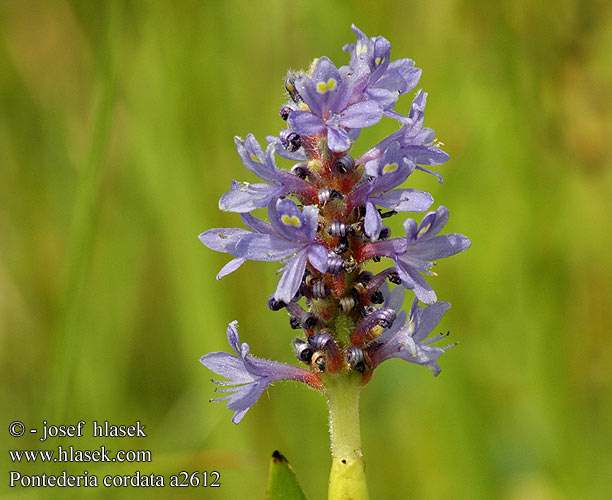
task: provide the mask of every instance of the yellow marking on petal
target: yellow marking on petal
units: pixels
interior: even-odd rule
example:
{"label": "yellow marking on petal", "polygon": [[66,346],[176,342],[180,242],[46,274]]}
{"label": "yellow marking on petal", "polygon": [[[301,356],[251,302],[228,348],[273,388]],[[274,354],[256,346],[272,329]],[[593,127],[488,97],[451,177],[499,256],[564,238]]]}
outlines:
{"label": "yellow marking on petal", "polygon": [[356,53],[358,56],[364,54],[368,52],[368,48],[367,44],[362,43],[358,42],[356,45]]}
{"label": "yellow marking on petal", "polygon": [[301,227],[302,224],[299,218],[295,215],[291,216],[284,214],[281,218],[281,220],[285,225],[289,225],[297,227]]}
{"label": "yellow marking on petal", "polygon": [[323,82],[323,81],[317,83],[316,88],[317,92],[320,94],[324,94],[327,92],[335,89],[337,85],[337,81],[333,78],[330,78],[327,82]]}
{"label": "yellow marking on petal", "polygon": [[398,164],[396,163],[392,163],[390,164],[386,164],[383,168],[382,173],[383,171],[383,175],[389,173],[395,172],[398,168]]}
{"label": "yellow marking on petal", "polygon": [[419,230],[417,234],[417,238],[421,237],[421,236],[429,230],[431,226],[431,223],[427,225],[420,230]]}
{"label": "yellow marking on petal", "polygon": [[310,111],[310,109],[308,105],[304,102],[302,100],[299,104],[299,110],[304,111]]}
{"label": "yellow marking on petal", "polygon": [[379,57],[378,56],[375,60],[375,64],[378,65],[382,62],[382,59]]}
{"label": "yellow marking on petal", "polygon": [[253,154],[255,153],[250,153],[250,158],[254,161],[260,163],[262,163],[262,160],[258,158],[258,157]]}
{"label": "yellow marking on petal", "polygon": [[415,330],[415,323],[413,319],[412,318],[409,322],[407,334],[411,336],[414,332]]}

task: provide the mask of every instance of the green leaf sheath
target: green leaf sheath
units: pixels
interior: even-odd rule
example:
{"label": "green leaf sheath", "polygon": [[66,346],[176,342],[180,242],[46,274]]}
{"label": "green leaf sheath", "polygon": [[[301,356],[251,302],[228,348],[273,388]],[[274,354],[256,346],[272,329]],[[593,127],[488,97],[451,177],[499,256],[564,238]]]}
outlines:
{"label": "green leaf sheath", "polygon": [[299,483],[295,474],[288,461],[279,451],[275,451],[271,458],[269,473],[268,489],[266,499],[269,500],[308,500]]}

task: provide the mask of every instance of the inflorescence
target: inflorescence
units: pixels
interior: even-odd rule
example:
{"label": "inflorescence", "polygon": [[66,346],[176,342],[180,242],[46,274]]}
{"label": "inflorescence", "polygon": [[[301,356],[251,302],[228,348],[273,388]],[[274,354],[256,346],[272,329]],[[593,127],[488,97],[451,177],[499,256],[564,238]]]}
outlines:
{"label": "inflorescence", "polygon": [[[433,275],[434,261],[468,249],[471,241],[462,234],[439,234],[448,220],[449,211],[443,206],[427,213],[419,223],[410,217],[404,222],[405,236],[393,238],[384,220],[401,212],[426,212],[434,201],[428,192],[400,187],[416,169],[436,176],[441,183],[442,175],[429,169],[449,160],[430,128],[423,127],[427,93],[418,90],[406,117],[393,110],[398,97],[414,89],[422,73],[409,58],[390,61],[390,42],[381,36],[369,38],[353,25],[357,41],[342,48],[351,55],[349,64],[338,68],[325,56],[315,60],[308,72],[289,71],[284,84],[290,100],[280,107],[280,116],[288,125],[276,136],[268,136],[265,152],[251,133],[245,139],[235,138],[236,149],[245,167],[261,179],[263,183],[232,182],[231,190],[220,197],[220,210],[239,213],[246,228],[217,228],[206,231],[198,237],[207,247],[235,257],[217,274],[217,280],[239,268],[247,260],[284,262],[279,283],[267,304],[272,311],[287,310],[291,327],[305,334],[293,341],[296,356],[304,368],[250,356],[248,343],[240,343],[235,320],[227,327],[228,340],[235,354],[216,352],[201,357],[202,364],[229,381],[215,382],[226,395],[214,401],[228,400],[227,407],[234,411],[233,422],[238,423],[270,383],[280,380],[299,380],[317,389],[324,389],[326,376],[357,372],[367,384],[376,366],[393,357],[429,367],[436,376],[441,370],[436,360],[452,345],[437,347],[431,344],[447,336],[443,334],[427,338],[451,304],[437,301],[437,295],[422,275]],[[399,129],[357,158],[349,153],[361,129],[376,124],[384,116],[399,121]],[[391,266],[375,274],[365,269],[368,262],[389,259]],[[416,296],[408,314],[401,310],[405,288]],[[296,162],[289,171],[276,167],[276,156]],[[267,207],[269,223],[252,216],[249,212]]]}

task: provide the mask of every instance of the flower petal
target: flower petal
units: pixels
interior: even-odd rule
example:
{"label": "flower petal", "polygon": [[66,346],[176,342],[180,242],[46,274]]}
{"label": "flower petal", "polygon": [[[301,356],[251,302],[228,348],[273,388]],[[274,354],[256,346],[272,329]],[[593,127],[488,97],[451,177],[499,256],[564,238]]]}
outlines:
{"label": "flower petal", "polygon": [[418,241],[409,246],[406,256],[422,260],[431,261],[451,256],[463,251],[470,247],[471,242],[465,235],[455,233],[433,237],[424,241]]}
{"label": "flower petal", "polygon": [[233,384],[247,383],[252,381],[253,379],[244,369],[242,359],[236,357],[230,354],[223,352],[211,352],[201,357],[200,362],[210,370],[221,376],[231,380]]}
{"label": "flower petal", "polygon": [[245,229],[235,228],[214,228],[201,233],[198,238],[204,245],[213,250],[220,252],[229,253],[232,255],[237,256],[236,251],[236,246],[243,237],[252,234],[251,232]]}
{"label": "flower petal", "polygon": [[305,136],[314,135],[324,130],[325,128],[325,123],[322,118],[308,111],[294,111],[289,115],[288,122],[292,129],[297,133]]}
{"label": "flower petal", "polygon": [[322,245],[318,244],[313,244],[308,247],[308,260],[313,267],[317,270],[322,273],[326,273],[328,266],[328,252],[326,247]]}
{"label": "flower petal", "polygon": [[241,239],[237,247],[236,251],[239,256],[249,260],[262,261],[278,261],[293,254],[301,248],[303,244],[285,240],[277,236],[270,234],[257,234],[251,233]]}
{"label": "flower petal", "polygon": [[382,118],[383,110],[382,106],[376,102],[372,101],[363,101],[349,106],[342,112],[338,121],[339,125],[350,128],[364,128],[376,124]]}
{"label": "flower petal", "polygon": [[328,146],[330,150],[337,153],[347,151],[351,146],[351,142],[349,137],[346,131],[342,129],[335,129],[328,126],[327,131]]}
{"label": "flower petal", "polygon": [[272,181],[276,180],[276,171],[273,154],[274,146],[268,145],[266,152],[265,154],[253,134],[248,134],[245,142],[239,137],[234,138],[237,151],[245,167],[250,171],[262,179],[268,181]]}
{"label": "flower petal", "polygon": [[273,198],[284,194],[284,187],[277,184],[272,184],[258,183],[254,184],[246,183],[240,183],[233,181],[231,190],[223,195],[219,201],[219,207],[222,211],[243,213],[267,206]]}
{"label": "flower petal", "polygon": [[221,280],[222,278],[238,269],[246,260],[246,259],[238,257],[233,259],[223,266],[221,270],[217,273],[216,278],[217,280]]}
{"label": "flower petal", "polygon": [[364,222],[364,230],[367,236],[374,240],[377,240],[379,236],[383,226],[382,219],[378,211],[372,202],[368,200],[366,204],[366,208]]}
{"label": "flower petal", "polygon": [[427,192],[415,189],[397,189],[384,193],[382,196],[370,198],[378,205],[395,211],[408,212],[421,212],[429,209],[433,201],[433,197]]}
{"label": "flower petal", "polygon": [[405,287],[412,290],[417,298],[422,302],[428,304],[433,304],[438,300],[435,292],[418,271],[409,263],[398,259],[398,273]]}
{"label": "flower petal", "polygon": [[442,317],[451,306],[450,302],[437,302],[423,309],[418,326],[415,330],[412,336],[416,342],[422,342],[432,331],[440,321]]}
{"label": "flower petal", "polygon": [[306,266],[307,256],[307,251],[302,251],[298,253],[288,261],[282,271],[282,275],[274,295],[274,299],[286,303],[290,302],[297,292],[300,286]]}

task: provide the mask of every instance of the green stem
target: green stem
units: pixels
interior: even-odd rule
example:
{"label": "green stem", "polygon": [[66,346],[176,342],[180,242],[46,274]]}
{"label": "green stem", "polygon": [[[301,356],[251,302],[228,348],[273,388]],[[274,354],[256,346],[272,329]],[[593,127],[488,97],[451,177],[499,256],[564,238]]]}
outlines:
{"label": "green stem", "polygon": [[332,455],[332,465],[329,482],[328,500],[368,500],[368,494],[365,473],[365,462],[363,458],[361,447],[359,412],[359,399],[361,388],[361,375],[356,373],[326,376],[326,393],[330,414],[329,420]]}

